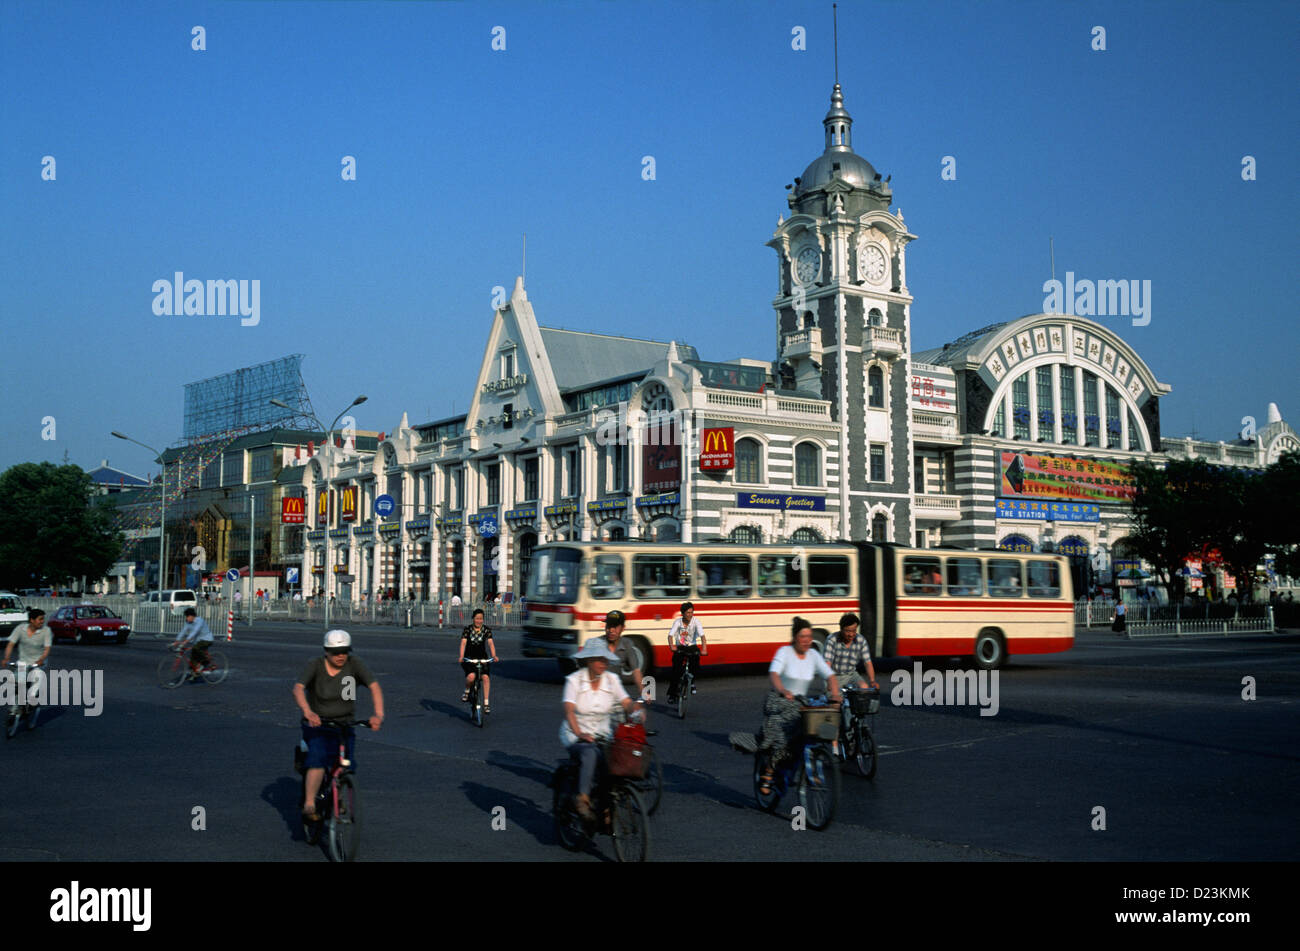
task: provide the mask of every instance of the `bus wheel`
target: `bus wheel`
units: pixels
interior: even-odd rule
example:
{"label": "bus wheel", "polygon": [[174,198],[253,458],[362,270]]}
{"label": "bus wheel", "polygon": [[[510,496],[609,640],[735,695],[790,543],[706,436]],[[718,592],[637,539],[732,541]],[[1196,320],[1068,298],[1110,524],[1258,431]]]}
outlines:
{"label": "bus wheel", "polygon": [[641,659],[640,666],[643,678],[653,676],[654,667],[653,652],[649,642],[643,637],[636,636],[631,638],[631,642],[639,654]]}
{"label": "bus wheel", "polygon": [[980,670],[993,670],[999,668],[1004,663],[1006,656],[1005,646],[1001,633],[994,629],[984,629],[978,635],[975,641],[973,659],[975,667]]}

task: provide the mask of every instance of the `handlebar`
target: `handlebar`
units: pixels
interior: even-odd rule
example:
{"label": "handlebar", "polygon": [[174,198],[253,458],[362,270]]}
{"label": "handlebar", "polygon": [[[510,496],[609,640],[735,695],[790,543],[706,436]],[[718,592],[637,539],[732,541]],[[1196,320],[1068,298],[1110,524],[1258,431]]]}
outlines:
{"label": "handlebar", "polygon": [[457,663],[468,663],[478,665],[487,665],[495,662],[499,662],[499,658],[478,659],[464,658],[458,660]]}
{"label": "handlebar", "polygon": [[359,726],[370,728],[369,719],[354,719],[350,721],[340,721],[330,720],[322,718],[320,726],[338,730]]}

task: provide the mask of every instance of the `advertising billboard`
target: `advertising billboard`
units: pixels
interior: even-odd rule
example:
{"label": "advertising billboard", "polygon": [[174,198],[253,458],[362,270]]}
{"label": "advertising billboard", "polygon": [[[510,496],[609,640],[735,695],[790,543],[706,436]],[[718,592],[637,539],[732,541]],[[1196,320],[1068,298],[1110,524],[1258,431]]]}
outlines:
{"label": "advertising billboard", "polygon": [[287,496],[282,499],[282,524],[305,524],[305,498]]}
{"label": "advertising billboard", "polygon": [[722,471],[734,469],[735,463],[735,452],[734,427],[724,427],[720,428],[705,428],[701,430],[701,449],[699,459],[699,467],[701,471]]}
{"label": "advertising billboard", "polygon": [[1134,480],[1128,464],[1035,453],[1002,451],[1000,455],[1000,496],[1007,498],[1053,499],[1090,502],[1130,502],[1135,496]]}

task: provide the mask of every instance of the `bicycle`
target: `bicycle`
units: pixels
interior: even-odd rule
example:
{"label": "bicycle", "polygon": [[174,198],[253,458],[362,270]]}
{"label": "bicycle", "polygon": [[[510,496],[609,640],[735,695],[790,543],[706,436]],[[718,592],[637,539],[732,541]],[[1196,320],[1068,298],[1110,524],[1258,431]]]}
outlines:
{"label": "bicycle", "polygon": [[840,758],[846,762],[852,759],[863,777],[873,780],[877,767],[876,744],[866,717],[878,713],[880,702],[880,689],[875,687],[864,690],[847,686],[843,691],[842,717],[839,735],[839,746]]}
{"label": "bicycle", "polygon": [[[16,704],[10,707],[7,715],[5,730],[7,739],[13,739],[24,725],[30,730],[34,730],[39,718],[40,708],[39,704],[25,703],[21,705]],[[28,682],[31,675],[41,668],[37,665],[19,661],[11,661],[5,666],[15,671],[15,686],[20,683]]]}
{"label": "bicycle", "polygon": [[[332,860],[340,863],[354,861],[359,851],[360,833],[359,795],[350,760],[346,754],[348,730],[356,726],[370,727],[369,720],[354,719],[346,722],[322,719],[321,725],[339,732],[339,749],[330,758],[324,779],[317,793],[314,806],[320,821],[312,821],[307,816],[302,816],[302,827],[307,844],[314,846],[319,842],[323,826],[326,831],[326,846]],[[300,764],[299,768],[303,778],[299,802],[306,798],[306,766]],[[299,749],[305,761],[305,741],[300,741]]]}
{"label": "bicycle", "polygon": [[677,647],[677,650],[686,652],[686,658],[680,681],[678,682],[675,700],[679,719],[685,720],[688,698],[694,694],[695,688],[695,676],[692,671],[692,657],[701,657],[698,647]]}
{"label": "bicycle", "polygon": [[[595,783],[591,797],[594,820],[584,820],[577,810],[578,766],[570,761],[558,766],[551,779],[553,794],[553,810],[557,839],[566,850],[576,851],[597,832],[611,836],[616,858],[621,862],[645,862],[649,854],[650,836],[647,807],[632,778],[606,775]],[[607,749],[608,743],[602,743],[602,750]]]}
{"label": "bicycle", "polygon": [[467,659],[462,662],[475,665],[476,671],[475,679],[470,685],[469,690],[468,703],[470,707],[470,721],[482,729],[485,722],[484,704],[482,700],[482,680],[484,667],[494,663],[492,659],[483,660]]}
{"label": "bicycle", "polygon": [[[801,702],[802,730],[790,757],[785,763],[771,764],[770,752],[756,743],[754,766],[754,788],[757,805],[764,811],[773,813],[784,793],[791,789],[796,791],[798,804],[804,808],[808,827],[820,831],[829,827],[836,811],[840,790],[840,774],[837,760],[832,751],[831,743],[839,734],[840,708],[824,704],[825,698],[795,697]],[[764,773],[771,768],[773,774],[768,794],[762,791]]]}
{"label": "bicycle", "polygon": [[224,652],[208,649],[209,662],[201,669],[197,669],[189,655],[191,651],[182,646],[174,647],[169,645],[167,649],[172,656],[162,658],[157,669],[157,674],[160,685],[168,690],[178,687],[191,675],[199,675],[207,684],[219,684],[228,676],[228,666]]}

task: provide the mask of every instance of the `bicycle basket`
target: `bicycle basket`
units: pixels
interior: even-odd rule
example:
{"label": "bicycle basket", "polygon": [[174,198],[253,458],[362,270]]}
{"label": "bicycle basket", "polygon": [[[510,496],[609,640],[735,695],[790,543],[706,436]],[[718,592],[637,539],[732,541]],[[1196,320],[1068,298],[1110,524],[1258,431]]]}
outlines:
{"label": "bicycle basket", "polygon": [[608,772],[613,776],[637,779],[643,779],[647,772],[649,759],[646,754],[645,733],[644,728],[639,725],[624,724],[617,728],[614,740],[610,745],[607,755]]}
{"label": "bicycle basket", "polygon": [[865,691],[855,690],[846,692],[849,700],[852,713],[856,716],[877,714],[880,706],[879,694],[874,691]]}
{"label": "bicycle basket", "polygon": [[821,740],[834,740],[838,736],[841,716],[841,711],[836,707],[805,707],[801,708],[803,723],[803,731],[805,736]]}

